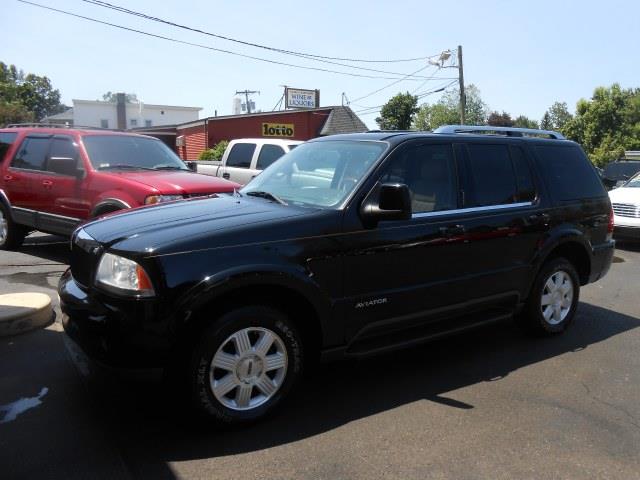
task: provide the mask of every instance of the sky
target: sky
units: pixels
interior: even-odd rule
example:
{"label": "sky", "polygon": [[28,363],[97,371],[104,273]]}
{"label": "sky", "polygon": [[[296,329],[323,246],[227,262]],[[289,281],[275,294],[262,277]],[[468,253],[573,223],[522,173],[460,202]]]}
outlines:
{"label": "sky", "polygon": [[[235,91],[247,89],[261,91],[253,97],[259,110],[272,111],[283,92],[282,85],[320,90],[321,105],[341,105],[343,91],[356,111],[381,105],[398,92],[429,92],[450,82],[443,77],[457,77],[458,70],[432,67],[423,59],[462,44],[465,84],[476,84],[489,108],[539,120],[554,101],[565,101],[572,112],[578,99],[591,97],[594,87],[618,83],[625,87],[640,87],[640,37],[637,23],[640,16],[640,2],[635,0],[522,2],[497,0],[469,1],[340,1],[296,2],[285,0],[240,1],[186,0],[167,2],[155,0],[109,0],[110,3],[204,31],[270,47],[330,57],[382,60],[422,58],[416,61],[396,63],[350,63],[356,66],[392,72],[385,74],[319,62],[226,41],[93,5],[81,0],[32,0],[36,3],[158,35],[275,61],[364,75],[399,78],[423,68],[417,75],[435,79],[404,80],[387,87],[396,80],[342,75],[274,64],[154,38],[50,11],[13,0],[1,0],[0,25],[0,60],[32,73],[48,76],[62,95],[63,103],[70,105],[72,99],[100,99],[106,91],[135,93],[144,103],[203,107],[200,117],[230,114]],[[376,110],[361,114],[368,127],[375,128]],[[425,96],[420,102],[438,100],[438,93]]]}

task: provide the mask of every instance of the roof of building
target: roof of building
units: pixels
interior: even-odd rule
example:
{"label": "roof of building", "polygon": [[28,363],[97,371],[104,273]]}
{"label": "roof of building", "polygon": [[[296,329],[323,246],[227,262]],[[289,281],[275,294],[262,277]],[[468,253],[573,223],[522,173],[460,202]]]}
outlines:
{"label": "roof of building", "polygon": [[[204,108],[200,107],[191,107],[183,106],[167,105],[151,104],[142,102],[143,108],[155,108],[174,109],[178,109],[192,111],[200,111]],[[115,106],[117,102],[94,100],[88,100],[74,99],[71,101],[75,104],[90,105],[103,105],[110,104]],[[127,103],[127,105],[138,106],[138,103]]]}
{"label": "roof of building", "polygon": [[54,120],[65,121],[73,121],[73,108],[69,108],[63,112],[45,117],[42,121],[46,123],[48,121]]}
{"label": "roof of building", "polygon": [[320,132],[320,135],[330,135],[344,133],[358,133],[367,132],[368,128],[362,121],[353,111],[350,107],[339,106],[332,107],[332,109]]}

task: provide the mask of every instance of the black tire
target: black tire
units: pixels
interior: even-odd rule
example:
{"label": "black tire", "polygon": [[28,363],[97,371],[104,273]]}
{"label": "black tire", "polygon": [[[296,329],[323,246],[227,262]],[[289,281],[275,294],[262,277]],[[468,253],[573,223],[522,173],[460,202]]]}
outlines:
{"label": "black tire", "polygon": [[[523,317],[524,323],[528,331],[536,335],[547,336],[564,332],[572,322],[575,316],[579,300],[580,284],[578,275],[573,264],[563,257],[556,257],[546,262],[539,271],[525,306]],[[561,307],[561,313],[556,315],[553,305],[548,305],[545,310],[550,307],[554,318],[547,319],[543,313],[543,295],[548,294],[549,290],[545,286],[548,280],[558,274],[555,278],[563,279],[562,273],[566,274],[564,279],[571,282],[572,292],[570,304],[565,314]],[[559,291],[558,295],[559,301],[564,302],[565,292]]]}
{"label": "black tire", "polygon": [[9,209],[4,203],[0,202],[0,250],[13,250],[17,249],[21,246],[28,231],[26,228],[14,222],[11,217]]}
{"label": "black tire", "polygon": [[[235,309],[223,315],[214,325],[204,332],[201,339],[193,351],[189,374],[193,402],[198,411],[218,425],[236,425],[255,421],[271,413],[280,405],[300,379],[303,369],[303,347],[297,330],[284,314],[270,307],[258,306],[248,306]],[[211,379],[223,373],[217,381],[231,374],[235,382],[239,382],[242,375],[212,367],[212,362],[217,352],[229,342],[231,336],[241,331],[252,329],[265,329],[275,334],[282,341],[278,345],[286,351],[286,364],[285,372],[275,393],[262,403],[244,410],[240,410],[225,404],[214,395]],[[235,397],[234,401],[224,396],[224,401],[237,403],[239,390],[232,389],[227,396]],[[258,386],[253,386],[251,401],[255,398],[259,399],[262,392]],[[260,339],[256,339],[251,348],[255,350]],[[257,362],[260,366],[255,368],[262,373],[262,362]],[[234,351],[234,355],[243,357]],[[265,367],[263,374],[267,374]]]}

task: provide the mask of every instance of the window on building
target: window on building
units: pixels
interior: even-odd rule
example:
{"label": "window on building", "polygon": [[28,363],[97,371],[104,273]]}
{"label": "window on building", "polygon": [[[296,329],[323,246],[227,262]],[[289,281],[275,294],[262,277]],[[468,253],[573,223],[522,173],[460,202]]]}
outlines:
{"label": "window on building", "polygon": [[108,119],[101,119],[100,122],[100,127],[103,128],[108,129],[109,127],[109,123]]}
{"label": "window on building", "polygon": [[130,119],[130,126],[132,127],[136,127],[138,124],[137,119]]}
{"label": "window on building", "polygon": [[49,138],[36,138],[32,137],[25,140],[13,160],[11,166],[15,168],[29,169],[32,170],[42,170],[44,165],[49,146]]}
{"label": "window on building", "polygon": [[440,144],[442,145],[427,145],[412,147],[401,153],[388,164],[380,182],[403,183],[409,187],[412,201],[412,209],[413,213],[440,211],[457,208],[457,183],[451,145]]}
{"label": "window on building", "polygon": [[261,148],[257,162],[256,168],[260,170],[264,170],[285,153],[281,146],[266,144]]}
{"label": "window on building", "polygon": [[151,127],[152,125],[152,121],[150,120],[145,120],[145,127]]}
{"label": "window on building", "polygon": [[468,144],[469,157],[468,165],[470,176],[470,184],[469,201],[467,205],[471,207],[509,204],[517,201],[517,189],[515,173],[510,157],[508,145],[480,144]]}
{"label": "window on building", "polygon": [[254,143],[237,143],[232,148],[228,155],[226,166],[240,168],[250,168],[251,162],[256,146]]}

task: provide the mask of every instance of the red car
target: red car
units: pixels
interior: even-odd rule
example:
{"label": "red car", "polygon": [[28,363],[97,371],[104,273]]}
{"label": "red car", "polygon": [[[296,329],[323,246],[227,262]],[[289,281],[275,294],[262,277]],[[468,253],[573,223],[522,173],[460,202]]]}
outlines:
{"label": "red car", "polygon": [[0,249],[14,249],[20,246],[26,234],[34,230],[57,234],[69,235],[83,221],[119,210],[186,198],[233,191],[240,185],[226,180],[192,172],[176,154],[161,141],[152,137],[128,133],[97,130],[18,126],[14,128],[0,129]]}

